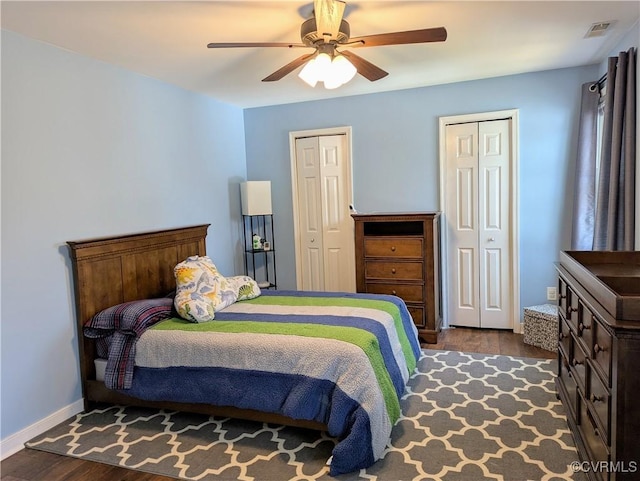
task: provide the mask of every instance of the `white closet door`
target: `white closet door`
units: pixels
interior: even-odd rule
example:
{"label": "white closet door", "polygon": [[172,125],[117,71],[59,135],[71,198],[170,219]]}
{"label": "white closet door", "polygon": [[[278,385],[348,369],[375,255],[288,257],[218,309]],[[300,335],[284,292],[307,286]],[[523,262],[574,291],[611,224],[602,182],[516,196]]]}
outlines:
{"label": "white closet door", "polygon": [[511,328],[510,264],[509,238],[510,232],[510,198],[509,183],[510,177],[509,120],[479,122],[479,206],[479,242],[480,256],[479,260],[480,286],[481,327],[494,328]]}
{"label": "white closet door", "polygon": [[459,326],[497,328],[512,328],[510,287],[511,255],[509,246],[510,228],[510,153],[509,144],[510,120],[499,120],[485,122],[450,125],[446,127],[447,177],[447,200],[446,211],[450,277],[449,282],[449,324]]}
{"label": "white closet door", "polygon": [[351,173],[346,151],[346,139],[344,135],[326,136],[302,138],[296,140],[299,228],[301,234],[302,254],[302,290],[309,290],[355,292],[355,262],[353,220],[350,215],[349,206],[349,188],[351,180]]}
{"label": "white closet door", "polygon": [[449,280],[449,322],[453,325],[472,327],[480,327],[478,227],[478,123],[450,125],[446,126],[447,184],[447,206],[446,213],[447,225]]}
{"label": "white closet door", "polygon": [[320,157],[317,137],[296,139],[296,147],[298,194],[299,230],[301,238],[302,253],[302,290],[311,291],[324,291],[323,229],[322,218],[322,206],[320,172]]}
{"label": "white closet door", "polygon": [[353,219],[350,215],[347,184],[350,178],[349,164],[345,160],[346,138],[342,134],[333,136],[322,136],[318,138],[320,154],[323,233],[324,285],[325,291],[340,291],[355,292],[355,264]]}

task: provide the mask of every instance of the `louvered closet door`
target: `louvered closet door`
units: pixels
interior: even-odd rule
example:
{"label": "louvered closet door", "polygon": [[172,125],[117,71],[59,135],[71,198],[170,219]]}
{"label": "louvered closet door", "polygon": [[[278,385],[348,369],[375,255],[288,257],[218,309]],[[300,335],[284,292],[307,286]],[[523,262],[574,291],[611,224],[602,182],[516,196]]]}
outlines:
{"label": "louvered closet door", "polygon": [[297,139],[296,144],[298,195],[299,228],[302,248],[302,290],[355,292],[355,264],[353,222],[349,210],[349,200],[347,184],[350,180],[350,168],[345,155],[345,135],[333,135]]}
{"label": "louvered closet door", "polygon": [[509,180],[510,155],[509,142],[509,120],[500,120],[452,125],[446,127],[447,175],[446,179],[447,197],[446,208],[449,274],[448,291],[449,324],[472,327],[509,328],[513,326],[510,317],[511,300],[510,287],[509,214],[510,203]]}

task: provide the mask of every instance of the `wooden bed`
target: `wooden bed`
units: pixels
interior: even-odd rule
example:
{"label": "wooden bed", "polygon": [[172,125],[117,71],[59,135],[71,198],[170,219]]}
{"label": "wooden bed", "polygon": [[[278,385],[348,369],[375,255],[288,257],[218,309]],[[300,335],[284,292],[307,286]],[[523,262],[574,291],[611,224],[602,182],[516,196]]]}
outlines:
{"label": "wooden bed", "polygon": [[165,296],[175,288],[174,266],[191,255],[206,255],[205,241],[209,224],[181,228],[95,239],[68,242],[73,270],[82,390],[86,411],[97,403],[131,405],[172,410],[179,410],[322,430],[328,430],[326,425],[313,421],[298,420],[276,414],[230,407],[170,402],[154,402],[137,399],[106,388],[103,382],[96,380],[94,360],[96,356],[95,341],[83,336],[83,326],[93,315],[111,306],[125,302]]}

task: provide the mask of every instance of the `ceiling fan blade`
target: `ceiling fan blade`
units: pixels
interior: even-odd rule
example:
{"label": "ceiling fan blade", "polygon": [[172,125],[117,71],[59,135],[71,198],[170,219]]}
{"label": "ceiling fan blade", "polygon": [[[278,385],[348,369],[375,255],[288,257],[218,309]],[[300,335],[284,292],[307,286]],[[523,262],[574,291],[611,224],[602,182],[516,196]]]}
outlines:
{"label": "ceiling fan blade", "polygon": [[330,34],[331,39],[337,39],[345,8],[346,5],[344,1],[338,0],[314,0],[314,13],[316,21],[316,25],[318,36],[323,37]]}
{"label": "ceiling fan blade", "polygon": [[[445,41],[447,37],[447,30],[443,27],[433,28],[409,31],[396,32],[357,37],[353,37],[349,39],[349,46],[357,47],[359,46],[364,47],[390,45],[411,44],[416,43],[439,42]],[[361,45],[350,45],[357,42]]]}
{"label": "ceiling fan blade", "polygon": [[256,47],[285,47],[289,48],[298,47],[309,47],[301,43],[293,43],[271,42],[259,42],[257,43],[210,43],[206,46],[209,48],[233,48]]}
{"label": "ceiling fan blade", "polygon": [[264,82],[276,81],[279,80],[309,60],[316,55],[315,51],[314,53],[304,55],[287,64],[276,71],[262,80]]}
{"label": "ceiling fan blade", "polygon": [[349,51],[341,51],[340,53],[350,61],[356,68],[359,74],[371,81],[375,81],[385,77],[388,73],[365,59]]}

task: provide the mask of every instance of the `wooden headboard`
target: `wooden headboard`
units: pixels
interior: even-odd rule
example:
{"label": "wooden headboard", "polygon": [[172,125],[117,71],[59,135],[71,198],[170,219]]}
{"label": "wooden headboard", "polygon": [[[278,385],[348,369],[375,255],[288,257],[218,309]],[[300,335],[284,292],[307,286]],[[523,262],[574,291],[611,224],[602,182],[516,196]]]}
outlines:
{"label": "wooden headboard", "polygon": [[174,266],[191,255],[206,255],[205,240],[209,224],[166,230],[79,241],[71,241],[67,243],[70,249],[73,271],[83,395],[87,398],[86,393],[87,380],[95,379],[95,345],[93,340],[84,338],[82,329],[85,322],[98,312],[110,306],[130,301],[164,296],[175,289]]}

